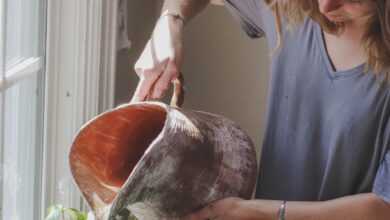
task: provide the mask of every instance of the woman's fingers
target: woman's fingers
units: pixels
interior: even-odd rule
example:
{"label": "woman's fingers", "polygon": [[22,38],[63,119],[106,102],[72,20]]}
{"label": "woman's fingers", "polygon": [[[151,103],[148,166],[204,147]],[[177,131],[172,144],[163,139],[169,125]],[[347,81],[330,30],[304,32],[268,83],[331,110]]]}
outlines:
{"label": "woman's fingers", "polygon": [[218,218],[216,213],[215,212],[215,208],[213,204],[211,204],[207,206],[200,210],[199,210],[196,212],[186,216],[183,220],[215,220]]}
{"label": "woman's fingers", "polygon": [[164,71],[159,78],[155,83],[152,89],[151,96],[152,94],[152,98],[157,99],[161,98],[168,89],[173,79],[177,78],[179,74],[179,72],[174,61],[172,60],[170,60],[167,65]]}
{"label": "woman's fingers", "polygon": [[199,219],[211,219],[213,220],[217,218],[217,213],[216,215],[214,204],[211,204],[207,206],[201,210],[197,213],[197,217],[199,217]]}
{"label": "woman's fingers", "polygon": [[133,96],[131,100],[131,102],[139,102],[144,101],[147,99],[148,93],[150,89],[151,88],[153,83],[151,79],[141,78],[137,86],[136,91],[135,91]]}
{"label": "woman's fingers", "polygon": [[131,100],[131,102],[136,102],[145,101],[151,93],[152,88],[155,83],[163,72],[167,65],[168,61],[169,60],[165,60],[160,66],[156,68],[152,71],[147,71],[137,68],[136,71],[140,79],[135,92]]}

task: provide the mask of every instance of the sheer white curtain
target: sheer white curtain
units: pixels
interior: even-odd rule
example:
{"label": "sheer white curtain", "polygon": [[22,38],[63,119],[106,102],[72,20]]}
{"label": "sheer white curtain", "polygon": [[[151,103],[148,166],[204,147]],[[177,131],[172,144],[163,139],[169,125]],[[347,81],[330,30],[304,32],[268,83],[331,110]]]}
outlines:
{"label": "sheer white curtain", "polygon": [[1,7],[0,18],[1,35],[0,70],[0,101],[0,130],[1,186],[0,191],[1,212],[0,219],[9,220],[40,219],[40,196],[42,156],[44,93],[44,74],[43,66],[44,60],[45,4],[44,0],[0,0]]}

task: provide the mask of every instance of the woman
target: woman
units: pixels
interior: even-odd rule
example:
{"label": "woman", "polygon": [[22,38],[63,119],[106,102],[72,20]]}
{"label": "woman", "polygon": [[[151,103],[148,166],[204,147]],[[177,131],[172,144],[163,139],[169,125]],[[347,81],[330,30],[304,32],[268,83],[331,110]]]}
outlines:
{"label": "woman", "polygon": [[[274,48],[272,55],[271,74],[266,130],[262,153],[258,183],[256,191],[256,200],[242,200],[238,198],[229,198],[218,201],[199,211],[188,216],[190,220],[213,219],[224,220],[257,219],[261,220],[274,219],[315,219],[386,220],[390,219],[390,87],[389,83],[390,67],[390,1],[385,0],[226,0],[225,4],[242,25],[250,37],[265,36],[270,48]],[[141,79],[133,99],[144,100],[148,97],[159,98],[165,91],[170,81],[176,77],[182,61],[182,49],[181,34],[184,24],[205,7],[209,1],[205,0],[166,1],[163,9],[167,11],[157,23],[152,39],[136,64],[135,68]],[[152,51],[153,41],[167,45],[166,50]]]}

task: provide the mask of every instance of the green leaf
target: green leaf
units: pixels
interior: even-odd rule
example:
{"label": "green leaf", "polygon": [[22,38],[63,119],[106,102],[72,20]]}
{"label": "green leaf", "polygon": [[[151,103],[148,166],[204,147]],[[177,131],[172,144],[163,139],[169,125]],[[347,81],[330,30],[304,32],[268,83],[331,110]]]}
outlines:
{"label": "green leaf", "polygon": [[67,208],[66,207],[65,212],[71,216],[72,220],[87,220],[87,213],[85,213],[73,208]]}
{"label": "green leaf", "polygon": [[61,220],[61,216],[64,210],[63,206],[61,205],[54,205],[50,207],[49,206],[48,213],[48,214],[46,218],[44,219],[47,220]]}

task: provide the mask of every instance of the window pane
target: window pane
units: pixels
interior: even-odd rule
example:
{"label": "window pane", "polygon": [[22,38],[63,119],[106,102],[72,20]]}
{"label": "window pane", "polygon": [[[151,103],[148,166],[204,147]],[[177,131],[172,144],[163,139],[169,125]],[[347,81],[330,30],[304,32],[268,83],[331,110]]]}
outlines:
{"label": "window pane", "polygon": [[[4,146],[4,104],[4,93],[1,93],[0,91],[0,146]],[[2,201],[3,195],[2,197],[4,179],[3,170],[3,147],[0,147],[0,215],[0,219],[3,219],[2,215],[3,217],[2,211],[3,207],[1,205],[4,202]]]}
{"label": "window pane", "polygon": [[4,179],[2,193],[2,219],[22,220],[29,219],[38,219],[40,195],[39,191],[40,187],[41,173],[42,147],[41,141],[42,133],[42,120],[41,113],[43,112],[42,105],[43,98],[41,93],[42,81],[39,74],[23,80],[5,91],[4,120],[3,172],[2,175]]}
{"label": "window pane", "polygon": [[[43,134],[44,88],[44,70],[40,70],[38,73],[19,80],[8,88],[0,92],[0,97],[4,97],[0,101],[0,129],[1,134],[0,157],[0,205],[1,209],[0,220],[10,220],[43,219],[40,206],[41,194]],[[0,20],[5,18],[5,24],[3,36],[6,36],[5,46],[1,48],[1,53],[5,58],[5,70],[15,67],[14,71],[22,61],[36,57],[44,59],[45,11],[45,0],[0,0],[1,4],[5,2],[5,13]]]}
{"label": "window pane", "polygon": [[42,35],[43,25],[42,19],[43,11],[43,0],[6,0],[6,65],[7,69],[27,58],[39,56],[40,50],[42,45],[40,39]]}

